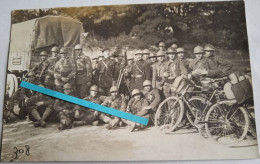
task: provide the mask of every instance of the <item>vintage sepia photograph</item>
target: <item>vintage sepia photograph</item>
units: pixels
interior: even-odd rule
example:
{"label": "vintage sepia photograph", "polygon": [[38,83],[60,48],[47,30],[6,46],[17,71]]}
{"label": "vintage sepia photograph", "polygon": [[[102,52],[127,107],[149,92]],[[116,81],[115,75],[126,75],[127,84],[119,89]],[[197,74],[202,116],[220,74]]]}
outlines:
{"label": "vintage sepia photograph", "polygon": [[[11,14],[10,40],[6,78],[1,147],[1,162],[7,162],[112,161],[155,161],[178,160],[252,159],[259,158],[256,128],[251,69],[245,12],[245,1],[194,2],[116,5],[15,10]],[[149,123],[143,124],[130,118],[121,117],[95,108],[84,106],[76,102],[66,100],[21,86],[23,81],[37,86],[81,99],[128,114],[147,119]]]}

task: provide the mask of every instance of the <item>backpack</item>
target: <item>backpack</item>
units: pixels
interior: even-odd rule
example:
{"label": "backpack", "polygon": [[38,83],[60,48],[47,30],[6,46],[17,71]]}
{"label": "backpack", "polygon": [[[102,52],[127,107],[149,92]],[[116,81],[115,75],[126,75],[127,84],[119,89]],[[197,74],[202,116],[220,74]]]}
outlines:
{"label": "backpack", "polygon": [[231,81],[225,84],[224,89],[225,94],[228,99],[235,99],[239,105],[240,104],[241,104],[248,100],[253,98],[253,91],[252,86],[250,81],[248,77],[242,76],[238,77],[236,74],[232,74],[228,77],[230,77]]}

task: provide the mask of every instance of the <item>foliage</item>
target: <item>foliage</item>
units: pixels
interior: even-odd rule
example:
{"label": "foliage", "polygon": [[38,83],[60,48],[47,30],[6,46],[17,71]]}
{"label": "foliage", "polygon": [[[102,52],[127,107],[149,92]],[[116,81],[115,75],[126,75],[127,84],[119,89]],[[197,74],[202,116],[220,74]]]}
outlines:
{"label": "foliage", "polygon": [[106,46],[148,47],[156,45],[161,41],[165,41],[168,47],[173,43],[177,43],[180,47],[187,44],[198,45],[203,45],[209,42],[219,48],[247,51],[248,47],[246,27],[244,5],[244,1],[232,1],[230,2],[216,2],[182,3],[161,4],[139,5],[104,6],[83,7],[75,8],[62,8],[31,10],[17,10],[12,12],[12,24],[47,15],[59,15],[71,17],[77,19],[82,22],[86,32],[89,32],[88,45],[101,47]]}

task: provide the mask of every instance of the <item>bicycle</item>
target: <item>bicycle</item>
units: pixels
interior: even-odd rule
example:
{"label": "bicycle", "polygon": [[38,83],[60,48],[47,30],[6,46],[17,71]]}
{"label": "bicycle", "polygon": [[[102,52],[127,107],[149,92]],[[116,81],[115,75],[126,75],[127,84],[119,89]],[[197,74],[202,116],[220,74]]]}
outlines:
{"label": "bicycle", "polygon": [[217,142],[221,144],[228,145],[233,145],[237,144],[243,140],[249,134],[255,138],[256,138],[256,130],[254,114],[254,107],[252,104],[252,100],[246,102],[240,105],[237,104],[236,100],[225,100],[212,105],[205,117],[205,128],[208,136]]}
{"label": "bicycle", "polygon": [[[222,90],[219,90],[220,87],[215,84],[215,82],[223,80],[223,78],[219,78],[212,81],[215,86],[210,88],[215,91],[203,91],[203,87],[197,85],[191,80],[185,79],[188,84],[183,88],[185,89],[180,89],[181,91],[178,96],[169,97],[162,102],[158,107],[157,111],[155,115],[155,127],[165,133],[173,132],[178,126],[182,120],[184,112],[191,125],[197,128],[197,129],[201,129],[204,125],[204,119],[207,112],[211,105],[216,101],[220,101],[223,94],[224,94]],[[192,96],[189,100],[189,96],[194,94],[202,94],[211,95],[206,98],[199,96]],[[192,89],[195,88],[202,89],[197,91]],[[185,112],[186,109],[186,114]]]}

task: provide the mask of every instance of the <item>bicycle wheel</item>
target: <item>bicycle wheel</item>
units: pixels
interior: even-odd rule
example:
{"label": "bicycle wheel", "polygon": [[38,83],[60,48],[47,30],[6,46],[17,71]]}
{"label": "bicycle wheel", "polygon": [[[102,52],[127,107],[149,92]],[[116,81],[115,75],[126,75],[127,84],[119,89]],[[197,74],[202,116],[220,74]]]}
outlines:
{"label": "bicycle wheel", "polygon": [[246,110],[242,107],[238,107],[237,104],[230,104],[230,102],[224,102],[223,100],[223,102],[213,105],[209,110],[206,115],[205,120],[205,125],[206,131],[209,137],[221,144],[229,145],[236,144],[243,140],[245,137],[247,133],[249,126],[249,118]]}
{"label": "bicycle wheel", "polygon": [[199,123],[200,121],[204,121],[204,111],[207,105],[206,101],[208,101],[204,98],[200,97],[196,96],[197,97],[193,97],[189,100],[189,104],[191,108],[187,109],[186,110],[186,116],[191,125],[197,128],[202,128],[204,125],[204,123]]}
{"label": "bicycle wheel", "polygon": [[178,125],[181,121],[183,117],[184,113],[184,110],[183,103],[179,98],[175,97],[170,97],[166,99],[159,105],[159,106],[157,111],[155,115],[155,127],[159,129],[161,131],[165,133],[168,133],[173,131]]}

